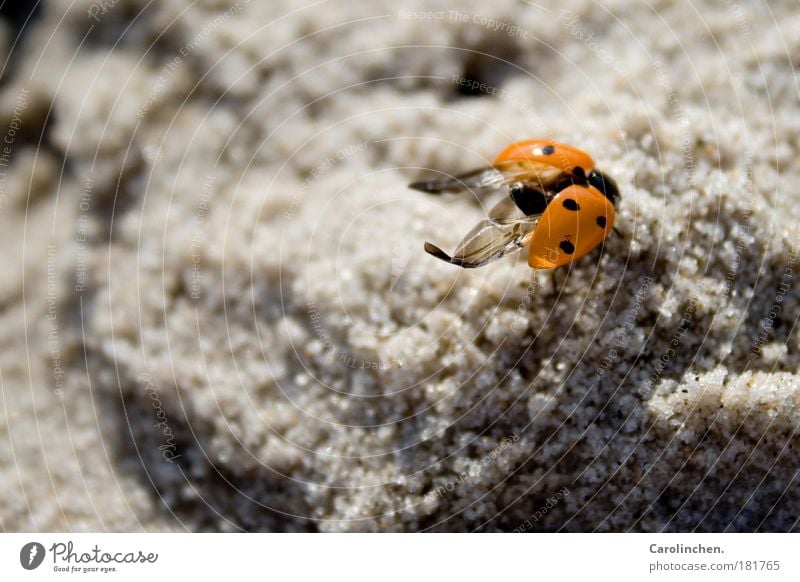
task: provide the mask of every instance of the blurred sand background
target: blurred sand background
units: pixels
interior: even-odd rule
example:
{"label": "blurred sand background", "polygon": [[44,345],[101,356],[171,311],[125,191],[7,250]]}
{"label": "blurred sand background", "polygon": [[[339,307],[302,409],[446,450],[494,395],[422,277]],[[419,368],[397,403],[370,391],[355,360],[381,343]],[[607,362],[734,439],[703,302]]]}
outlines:
{"label": "blurred sand background", "polygon": [[[0,527],[6,531],[789,531],[799,530],[800,400],[798,305],[800,13],[795,2],[735,1],[389,2],[47,0],[29,20],[21,8],[0,26],[4,66],[0,96],[0,229],[4,261],[0,283]],[[556,274],[532,274],[521,255],[468,273],[423,254],[425,239],[451,249],[493,202],[465,196],[431,197],[405,188],[432,169],[455,173],[485,164],[508,142],[540,135],[582,147],[621,185],[618,229],[603,249]]]}

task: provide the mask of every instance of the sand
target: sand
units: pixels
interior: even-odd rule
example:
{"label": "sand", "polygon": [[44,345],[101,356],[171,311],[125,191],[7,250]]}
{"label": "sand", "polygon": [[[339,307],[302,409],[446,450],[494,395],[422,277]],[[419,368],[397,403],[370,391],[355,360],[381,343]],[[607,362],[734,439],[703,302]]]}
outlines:
{"label": "sand", "polygon": [[[0,433],[7,442],[0,449],[0,527],[14,531],[797,531],[800,518],[800,397],[798,311],[798,78],[800,19],[795,2],[513,2],[263,2],[52,1],[27,25],[2,23],[0,41],[5,59],[0,119],[7,151],[0,158],[0,227],[5,259],[0,289]],[[409,182],[441,172],[457,173],[488,163],[509,141],[541,136],[582,147],[621,187],[617,228],[601,250],[555,273],[530,271],[522,254],[470,272],[436,261],[421,250],[426,239],[450,250],[496,199],[465,195],[431,196],[405,188]]]}

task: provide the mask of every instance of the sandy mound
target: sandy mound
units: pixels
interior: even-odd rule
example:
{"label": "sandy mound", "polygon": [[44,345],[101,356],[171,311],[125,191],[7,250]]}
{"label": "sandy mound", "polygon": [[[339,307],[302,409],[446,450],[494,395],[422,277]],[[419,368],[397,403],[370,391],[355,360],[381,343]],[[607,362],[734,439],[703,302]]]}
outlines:
{"label": "sandy mound", "polygon": [[[555,10],[516,2],[460,2],[458,11],[437,3],[255,2],[112,2],[48,2],[7,60],[0,118],[11,140],[3,169],[0,227],[6,252],[0,325],[3,421],[12,446],[2,447],[0,522],[5,530],[524,530],[528,531],[797,530],[800,509],[797,479],[800,409],[798,309],[798,77],[800,18],[794,2],[695,3],[566,1]],[[555,273],[531,273],[522,255],[470,272],[436,261],[421,251],[425,239],[451,249],[494,200],[426,195],[404,187],[432,169],[455,173],[485,164],[510,141],[540,136],[585,148],[621,186],[618,228],[603,250]],[[19,32],[7,23],[0,33],[6,53]]]}

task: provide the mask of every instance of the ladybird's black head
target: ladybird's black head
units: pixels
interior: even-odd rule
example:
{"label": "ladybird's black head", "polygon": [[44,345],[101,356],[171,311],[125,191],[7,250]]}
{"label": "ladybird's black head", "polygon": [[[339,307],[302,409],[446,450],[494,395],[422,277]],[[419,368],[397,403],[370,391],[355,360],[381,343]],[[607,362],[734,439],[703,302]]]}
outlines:
{"label": "ladybird's black head", "polygon": [[615,181],[598,170],[593,170],[589,175],[587,179],[588,183],[602,193],[615,205],[617,200],[620,197],[619,190]]}

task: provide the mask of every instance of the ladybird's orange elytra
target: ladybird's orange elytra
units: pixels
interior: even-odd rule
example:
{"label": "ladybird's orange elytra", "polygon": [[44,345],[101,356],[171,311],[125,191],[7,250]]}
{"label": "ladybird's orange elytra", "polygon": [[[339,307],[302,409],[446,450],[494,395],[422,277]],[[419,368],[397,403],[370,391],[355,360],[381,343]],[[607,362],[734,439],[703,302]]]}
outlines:
{"label": "ladybird's orange elytra", "polygon": [[564,172],[570,174],[574,173],[575,169],[580,168],[586,176],[595,168],[595,162],[587,153],[571,146],[550,140],[532,139],[512,143],[499,153],[492,164],[499,165],[509,162],[529,163],[534,162],[543,163],[555,167]]}
{"label": "ladybird's orange elytra", "polygon": [[479,196],[505,188],[508,195],[493,206],[484,220],[475,225],[462,240],[452,256],[430,243],[425,244],[425,251],[439,259],[464,268],[480,267],[528,246],[528,264],[535,269],[549,269],[568,264],[584,256],[600,245],[612,230],[616,216],[615,205],[620,193],[614,180],[595,168],[595,162],[586,152],[565,144],[545,139],[530,139],[512,143],[499,153],[490,167],[479,168],[462,174],[413,183],[410,188],[433,194],[469,191]]}
{"label": "ladybird's orange elytra", "polygon": [[607,236],[613,227],[616,215],[614,207],[610,200],[594,187],[574,185],[563,189],[549,204],[542,215],[529,241],[528,265],[537,269],[548,269],[568,264],[586,255],[600,244]]}

